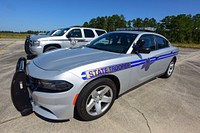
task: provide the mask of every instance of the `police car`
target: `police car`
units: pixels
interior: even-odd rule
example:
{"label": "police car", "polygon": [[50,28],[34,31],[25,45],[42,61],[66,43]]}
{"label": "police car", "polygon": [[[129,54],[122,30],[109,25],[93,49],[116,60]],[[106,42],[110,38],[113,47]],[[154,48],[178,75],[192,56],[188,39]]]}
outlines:
{"label": "police car", "polygon": [[71,27],[59,29],[56,33],[51,36],[44,36],[42,37],[38,36],[30,38],[29,43],[30,56],[31,55],[39,55],[45,52],[56,49],[61,48],[72,48],[81,46],[86,44],[95,38],[105,33],[106,33],[106,31],[101,29],[94,28],[90,28],[78,26],[71,26]]}
{"label": "police car", "polygon": [[25,58],[20,58],[17,64],[16,72],[13,78],[11,89],[12,99],[15,106],[22,115],[28,115],[33,111],[43,117],[55,120],[64,120],[72,117],[76,114],[83,120],[94,120],[104,115],[111,107],[116,98],[120,95],[134,87],[151,79],[160,76],[167,78],[171,76],[173,72],[177,58],[178,51],[177,47],[172,46],[170,42],[163,36],[154,32],[136,31],[114,31],[100,36],[84,47],[72,49],[60,49],[48,52],[36,58],[27,64]]}

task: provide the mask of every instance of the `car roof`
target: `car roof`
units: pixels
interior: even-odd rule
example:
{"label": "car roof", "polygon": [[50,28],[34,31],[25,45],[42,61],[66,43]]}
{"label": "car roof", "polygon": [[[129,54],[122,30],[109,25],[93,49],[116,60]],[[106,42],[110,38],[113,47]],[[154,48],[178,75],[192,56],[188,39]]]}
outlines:
{"label": "car roof", "polygon": [[106,31],[106,30],[98,28],[87,27],[81,26],[71,26],[67,28],[78,28],[91,29],[97,30]]}
{"label": "car roof", "polygon": [[166,39],[163,35],[153,32],[143,31],[114,31],[109,33],[126,33],[139,34],[137,35],[142,34],[142,35],[145,34],[150,34],[160,36]]}
{"label": "car roof", "polygon": [[[139,31],[113,31],[113,33],[128,33],[141,34],[146,34],[144,33],[149,34],[157,34],[153,32]],[[112,32],[111,31],[111,33],[112,33]]]}

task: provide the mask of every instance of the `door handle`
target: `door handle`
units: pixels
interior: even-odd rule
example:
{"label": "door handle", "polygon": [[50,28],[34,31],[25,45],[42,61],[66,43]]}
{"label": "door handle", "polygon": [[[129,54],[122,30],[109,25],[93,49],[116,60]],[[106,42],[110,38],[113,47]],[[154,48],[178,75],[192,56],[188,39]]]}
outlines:
{"label": "door handle", "polygon": [[85,39],[79,39],[76,41],[81,42],[85,42],[87,40]]}

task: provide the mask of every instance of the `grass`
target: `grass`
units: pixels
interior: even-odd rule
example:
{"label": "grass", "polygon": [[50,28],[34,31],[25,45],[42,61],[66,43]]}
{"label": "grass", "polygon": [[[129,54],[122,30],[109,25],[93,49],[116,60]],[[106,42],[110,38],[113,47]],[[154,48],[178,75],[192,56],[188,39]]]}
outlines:
{"label": "grass", "polygon": [[0,33],[0,38],[20,38],[25,39],[26,37],[27,36],[31,34],[29,34],[15,33]]}
{"label": "grass", "polygon": [[189,44],[185,43],[172,43],[174,47],[175,46],[185,48],[193,48],[200,49],[200,44],[190,43]]}

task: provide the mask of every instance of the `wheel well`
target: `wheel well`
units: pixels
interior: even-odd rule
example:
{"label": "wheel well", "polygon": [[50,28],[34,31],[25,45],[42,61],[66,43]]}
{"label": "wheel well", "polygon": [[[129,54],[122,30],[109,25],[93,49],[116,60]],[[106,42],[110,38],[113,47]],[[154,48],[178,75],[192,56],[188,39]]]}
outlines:
{"label": "wheel well", "polygon": [[95,79],[89,82],[88,85],[90,82],[94,82],[92,81],[97,80],[101,78],[109,78],[110,79],[115,83],[117,91],[117,97],[115,98],[118,98],[120,90],[120,82],[118,78],[116,76],[112,75],[104,75],[106,76],[102,76]]}
{"label": "wheel well", "polygon": [[177,57],[175,55],[175,58],[174,56],[172,60],[174,60],[176,64]]}
{"label": "wheel well", "polygon": [[60,48],[62,47],[58,44],[48,44],[50,45],[45,45],[45,48],[44,46],[43,53],[47,47],[54,46],[58,48]]}
{"label": "wheel well", "polygon": [[[110,79],[115,83],[117,91],[117,94],[116,98],[120,97],[119,96],[120,88],[120,84],[119,80],[116,76],[112,75],[104,75],[106,76],[102,76],[95,79],[91,81],[84,86],[86,86],[90,83],[101,78],[109,78]],[[77,110],[75,108],[76,108],[76,104],[74,107],[74,117],[77,119],[81,119],[80,118],[77,113]]]}

